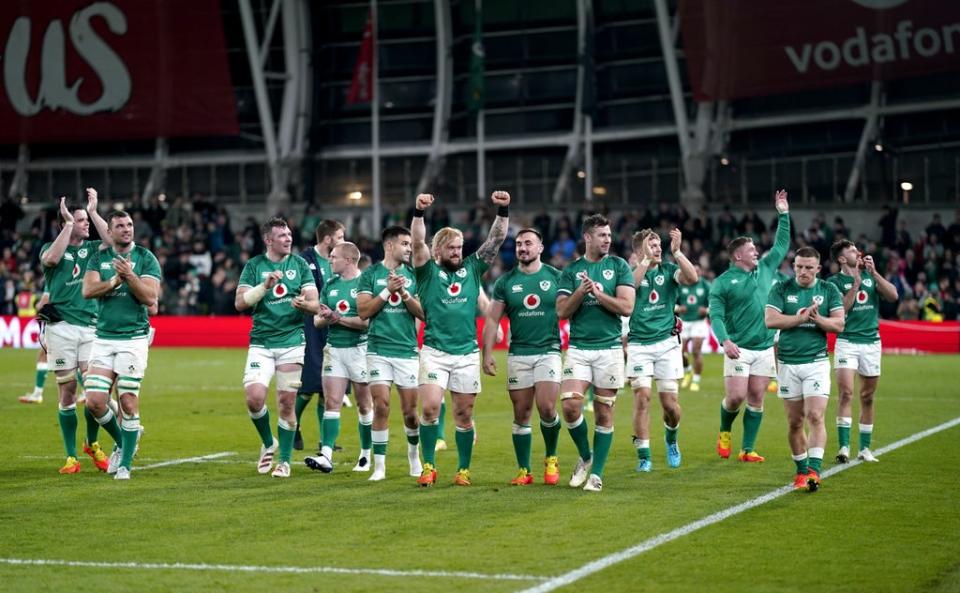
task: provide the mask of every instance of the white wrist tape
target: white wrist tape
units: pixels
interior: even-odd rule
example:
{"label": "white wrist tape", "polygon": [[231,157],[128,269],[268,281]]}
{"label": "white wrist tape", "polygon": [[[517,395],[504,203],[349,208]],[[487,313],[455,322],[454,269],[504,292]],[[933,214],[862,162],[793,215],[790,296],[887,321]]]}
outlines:
{"label": "white wrist tape", "polygon": [[383,288],[378,295],[384,302],[388,301],[391,293],[390,292],[387,288]]}
{"label": "white wrist tape", "polygon": [[243,301],[249,306],[253,306],[263,299],[267,292],[267,290],[264,284],[260,284],[250,289],[243,294]]}

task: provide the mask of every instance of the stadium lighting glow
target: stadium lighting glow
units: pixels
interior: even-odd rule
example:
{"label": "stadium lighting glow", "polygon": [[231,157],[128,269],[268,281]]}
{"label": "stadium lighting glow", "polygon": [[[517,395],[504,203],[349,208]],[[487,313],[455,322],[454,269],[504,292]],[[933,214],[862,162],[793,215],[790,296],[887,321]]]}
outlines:
{"label": "stadium lighting glow", "polygon": [[608,193],[606,187],[602,186],[596,186],[592,188],[592,193],[597,196],[604,196]]}
{"label": "stadium lighting glow", "polygon": [[115,204],[115,209],[121,211],[125,210],[125,204],[121,202]]}
{"label": "stadium lighting glow", "polygon": [[586,175],[585,171],[581,170],[578,170],[577,175],[577,176],[579,179],[583,179],[587,176]]}
{"label": "stadium lighting glow", "polygon": [[158,195],[158,201],[161,203],[165,202],[167,198],[166,194],[164,193],[162,193]]}
{"label": "stadium lighting glow", "polygon": [[877,142],[874,146],[874,150],[878,152],[882,152],[884,149],[883,145],[881,143]]}
{"label": "stadium lighting glow", "polygon": [[361,200],[363,196],[361,191],[353,191],[348,194],[348,198],[351,200],[357,201]]}
{"label": "stadium lighting glow", "polygon": [[900,186],[903,191],[909,191],[913,190],[913,185],[911,182],[905,181],[901,182]]}
{"label": "stadium lighting glow", "polygon": [[726,156],[722,156],[724,157],[721,157],[720,162],[722,166],[726,166],[729,165],[730,161],[729,160]]}

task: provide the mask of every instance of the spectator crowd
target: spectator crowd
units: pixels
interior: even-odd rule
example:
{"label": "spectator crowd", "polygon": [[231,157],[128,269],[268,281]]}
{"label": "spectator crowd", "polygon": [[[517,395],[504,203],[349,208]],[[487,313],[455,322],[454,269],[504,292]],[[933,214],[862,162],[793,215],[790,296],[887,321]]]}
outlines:
{"label": "spectator crowd", "polygon": [[[189,200],[180,196],[169,202],[155,196],[142,207],[128,208],[135,225],[135,241],[155,252],[164,274],[160,314],[181,315],[235,315],[234,296],[240,272],[248,259],[264,250],[257,219],[234,220],[226,206],[214,204],[198,195]],[[937,213],[925,228],[910,228],[895,207],[886,207],[879,218],[875,235],[853,237],[841,216],[829,222],[824,214],[817,215],[806,229],[791,225],[792,249],[808,245],[820,251],[825,278],[839,269],[829,258],[830,244],[843,237],[854,241],[863,253],[873,255],[879,269],[897,288],[901,297],[899,303],[883,303],[881,315],[889,319],[957,320],[960,313],[960,209],[947,227]],[[735,212],[728,206],[691,214],[684,207],[661,204],[656,208],[607,212],[615,239],[611,251],[628,259],[633,231],[652,227],[664,236],[675,226],[683,231],[685,250],[709,281],[728,267],[725,245],[736,236],[747,235],[764,250],[771,246],[777,220],[765,221],[752,209]],[[9,199],[0,204],[0,314],[15,315],[43,292],[43,276],[39,261],[40,248],[59,232],[55,204],[40,213],[26,226],[25,214],[18,203]],[[544,209],[535,213],[511,213],[511,232],[487,278],[491,287],[497,276],[516,265],[513,236],[526,225],[536,228],[544,235],[544,260],[561,269],[582,252],[579,223],[594,210],[549,213]],[[451,224],[464,232],[464,253],[472,253],[485,238],[495,212],[481,205],[456,217],[440,205],[427,213],[428,233]],[[381,259],[379,239],[372,237],[370,219],[358,215],[344,221],[347,239],[357,243],[367,263]],[[325,217],[319,207],[311,206],[301,218],[290,218],[297,252],[313,244],[313,229]],[[412,211],[388,211],[381,223],[408,225]],[[791,276],[792,254],[785,261],[782,270]]]}

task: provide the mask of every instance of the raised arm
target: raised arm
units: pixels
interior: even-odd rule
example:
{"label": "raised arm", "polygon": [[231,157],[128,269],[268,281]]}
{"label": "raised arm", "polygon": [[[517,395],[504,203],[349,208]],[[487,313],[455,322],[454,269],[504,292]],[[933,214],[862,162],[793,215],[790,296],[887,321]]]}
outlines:
{"label": "raised arm", "polygon": [[670,231],[671,245],[671,252],[675,261],[679,267],[679,276],[677,279],[680,284],[686,285],[690,285],[694,284],[698,281],[699,277],[694,266],[681,250],[682,246],[682,235],[680,230],[676,228]]}
{"label": "raised arm", "polygon": [[788,195],[786,190],[781,189],[776,192],[775,199],[775,205],[778,212],[778,224],[773,247],[760,261],[760,265],[764,265],[770,267],[774,270],[779,267],[789,250],[790,244],[790,225]]}
{"label": "raised arm", "polygon": [[[855,268],[852,275],[853,279],[852,286],[847,292],[843,293],[842,303],[845,311],[850,311],[855,303],[857,293],[861,285],[861,275],[859,269]],[[839,285],[837,289],[843,290]]]}
{"label": "raised arm", "polygon": [[44,267],[53,267],[59,264],[69,244],[75,222],[72,214],[66,206],[66,198],[61,196],[59,206],[60,213],[64,221],[60,232],[52,244],[41,256],[41,262]]}
{"label": "raised arm", "polygon": [[411,235],[413,252],[412,255],[413,266],[416,268],[423,266],[431,257],[430,250],[426,242],[426,230],[423,216],[425,210],[434,202],[434,197],[430,194],[419,194],[416,199],[415,213],[411,222]]}
{"label": "raised arm", "polygon": [[510,201],[510,196],[508,192],[502,191],[494,191],[491,196],[491,201],[498,206],[498,213],[489,231],[487,238],[477,251],[477,256],[489,265],[493,263],[507,234],[509,221],[508,214],[508,208]]}
{"label": "raised arm", "polygon": [[877,270],[872,256],[867,255],[864,259],[864,264],[866,269],[873,279],[876,284],[877,292],[881,297],[889,302],[898,302],[899,296],[896,287],[891,283],[882,275]]}
{"label": "raised arm", "polygon": [[86,210],[91,223],[96,229],[102,241],[111,247],[115,246],[113,240],[108,232],[109,228],[107,221],[103,219],[98,212],[98,195],[96,190],[92,187],[86,189],[87,201],[88,199]]}

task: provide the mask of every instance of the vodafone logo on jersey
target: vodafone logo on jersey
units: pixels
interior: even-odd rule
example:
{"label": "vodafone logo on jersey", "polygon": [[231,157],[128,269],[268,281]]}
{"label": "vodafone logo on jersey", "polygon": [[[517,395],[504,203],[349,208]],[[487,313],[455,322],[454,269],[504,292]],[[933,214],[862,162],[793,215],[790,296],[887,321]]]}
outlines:
{"label": "vodafone logo on jersey", "polygon": [[348,301],[342,299],[337,302],[335,306],[337,311],[342,315],[347,313],[350,309],[350,305]]}
{"label": "vodafone logo on jersey", "polygon": [[523,304],[526,309],[531,310],[538,308],[541,302],[541,300],[539,296],[535,294],[530,294],[525,296],[523,300]]}
{"label": "vodafone logo on jersey", "polygon": [[282,283],[277,283],[274,287],[272,291],[273,296],[277,299],[282,298],[288,294],[288,290],[286,286]]}
{"label": "vodafone logo on jersey", "polygon": [[657,291],[653,289],[649,295],[648,299],[651,304],[654,304],[658,302],[660,297]]}
{"label": "vodafone logo on jersey", "polygon": [[457,296],[461,293],[462,289],[461,283],[457,282],[453,282],[447,289],[448,294],[451,296]]}
{"label": "vodafone logo on jersey", "polygon": [[80,273],[80,269],[79,264],[75,263],[73,267],[72,274],[73,279],[78,277]]}
{"label": "vodafone logo on jersey", "polygon": [[686,300],[688,305],[693,305],[695,304],[697,300],[695,296],[693,295],[689,295]]}
{"label": "vodafone logo on jersey", "polygon": [[388,298],[388,303],[393,306],[398,306],[401,302],[401,297],[399,293],[391,293]]}
{"label": "vodafone logo on jersey", "polygon": [[868,293],[865,291],[861,290],[856,294],[856,299],[857,303],[862,304],[867,302],[868,298]]}

